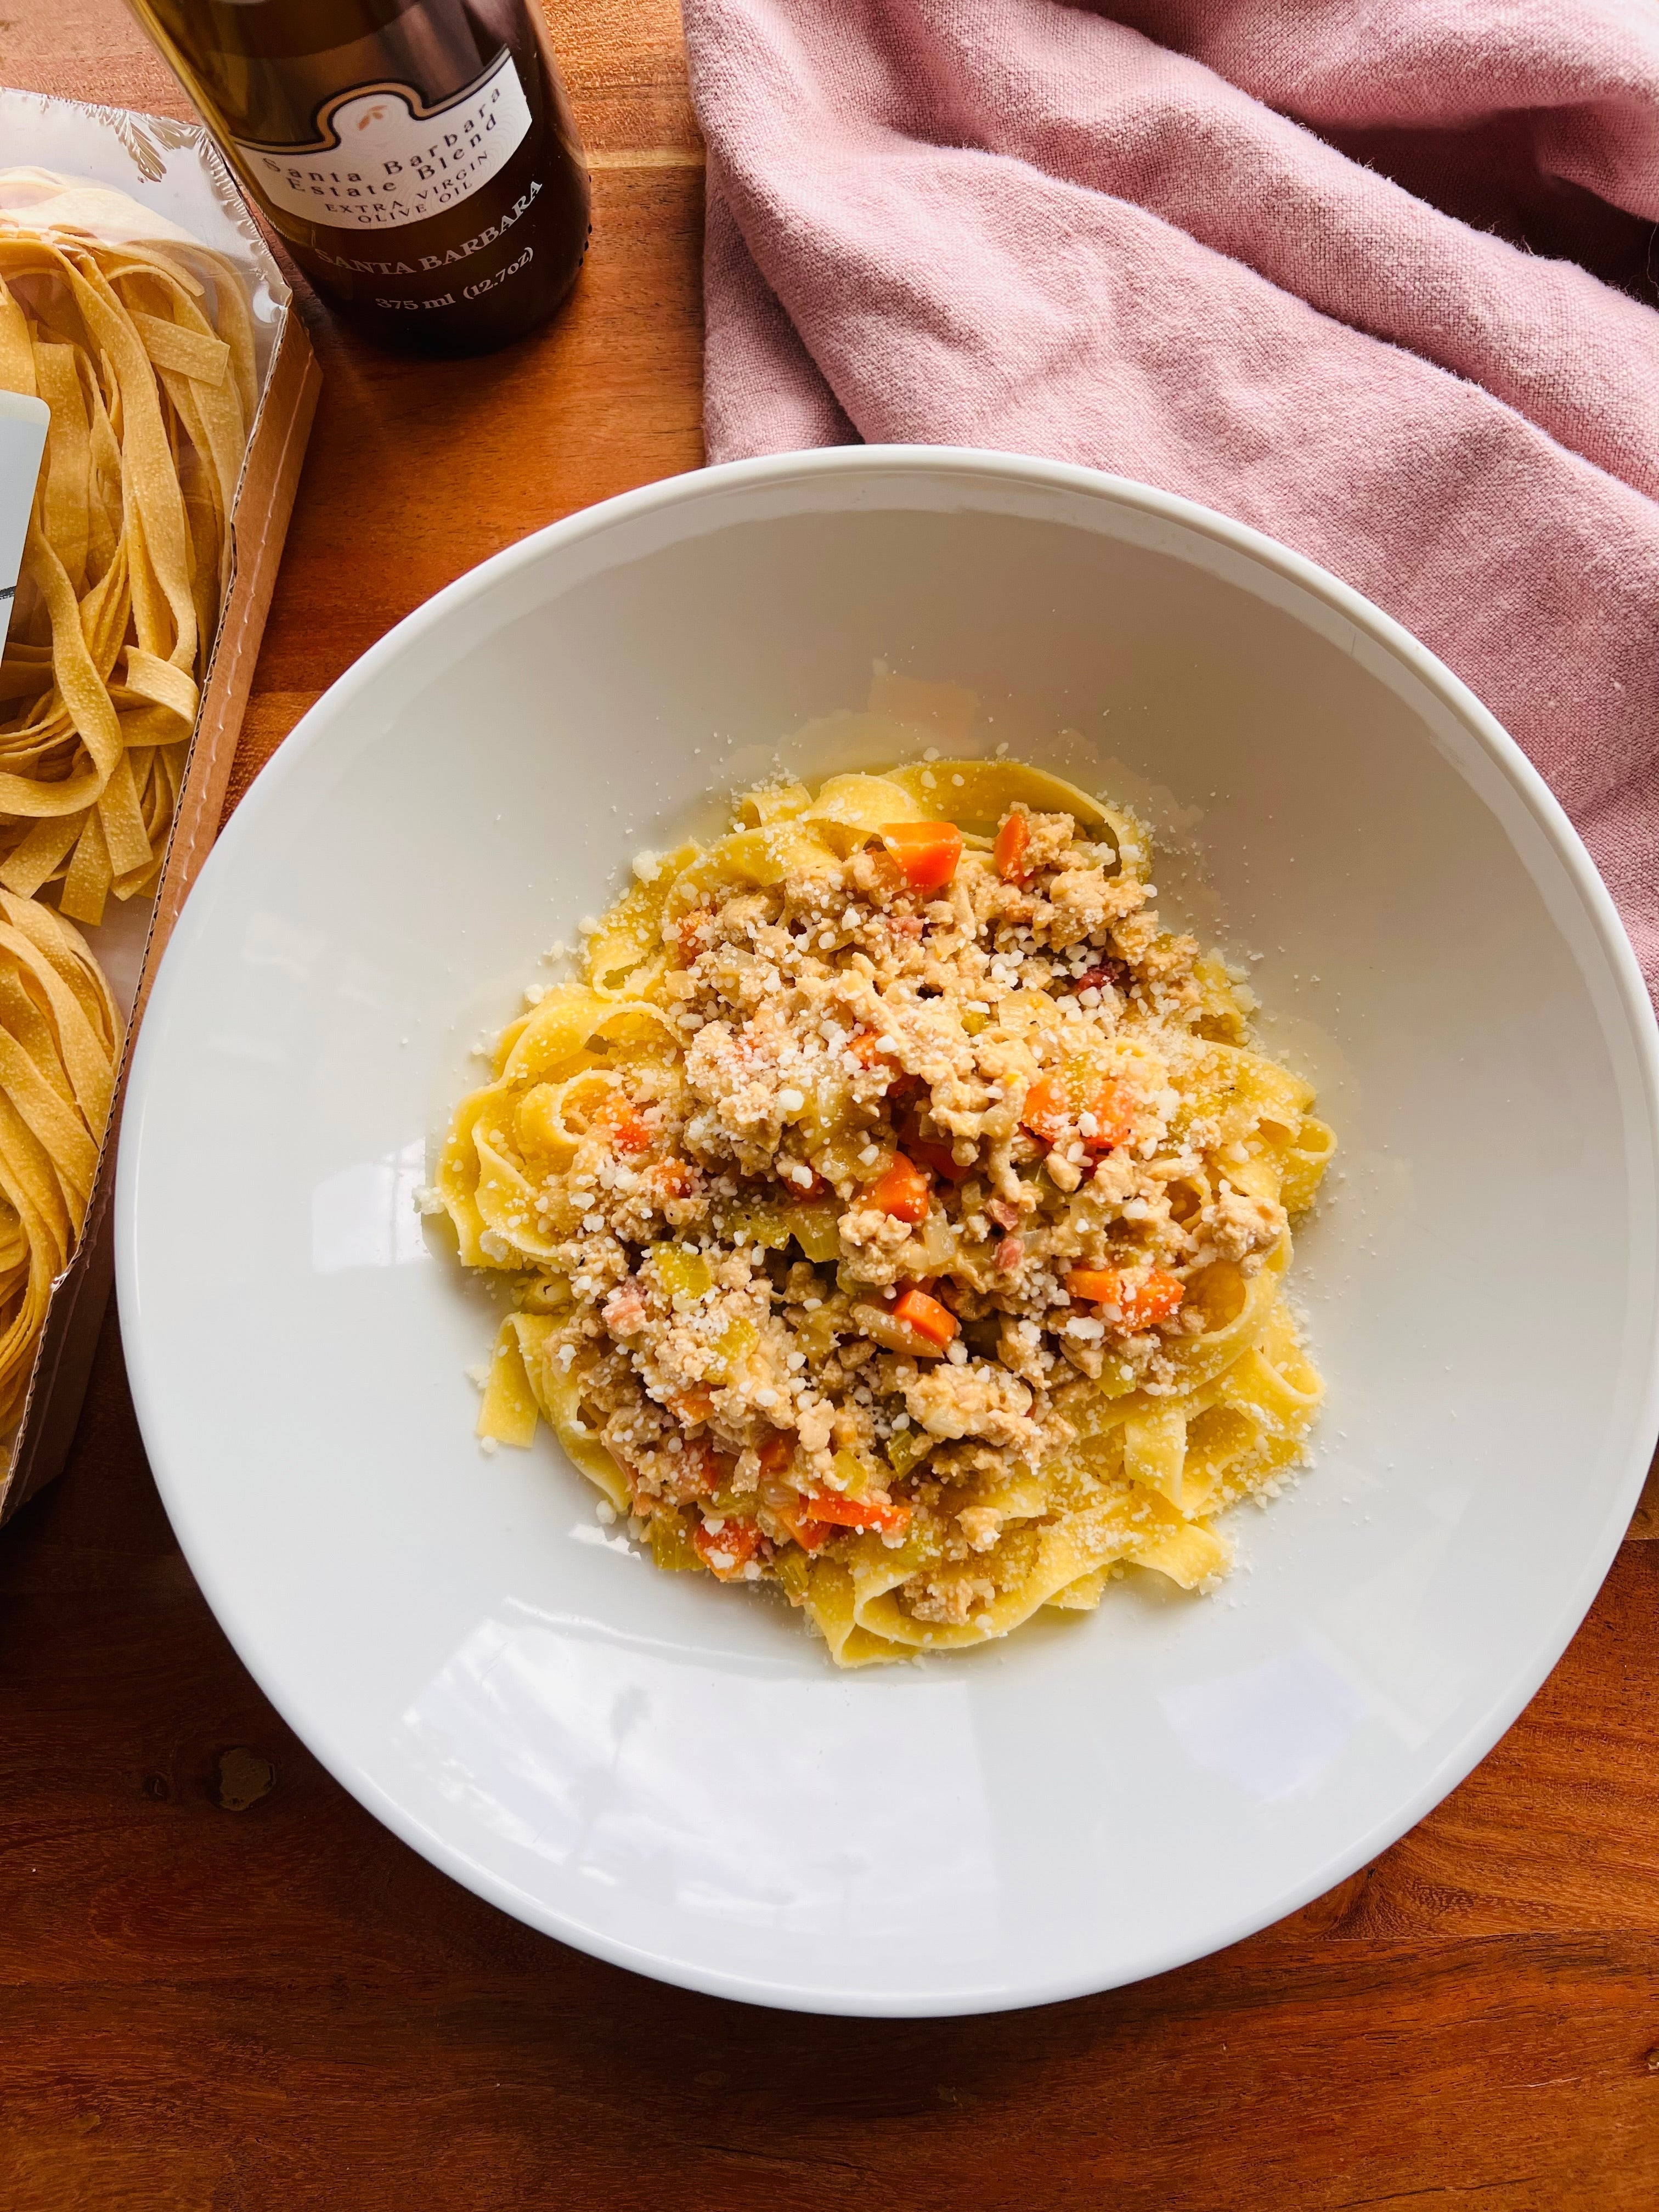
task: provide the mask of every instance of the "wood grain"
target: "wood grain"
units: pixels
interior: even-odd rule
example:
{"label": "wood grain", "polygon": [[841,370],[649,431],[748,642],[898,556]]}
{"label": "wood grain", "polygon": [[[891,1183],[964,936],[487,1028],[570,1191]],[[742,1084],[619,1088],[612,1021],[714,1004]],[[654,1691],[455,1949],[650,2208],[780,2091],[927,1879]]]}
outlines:
{"label": "wood grain", "polygon": [[[377,1826],[288,1733],[236,1661],[184,1567],[145,1467],[111,1321],[69,1474],[0,1538],[0,2205],[8,2212],[491,2211],[580,2204],[593,2212],[1338,2212],[1406,2204],[1414,2212],[1652,2212],[1659,2179],[1659,1548],[1627,1544],[1578,1639],[1530,1709],[1473,1778],[1376,1864],[1279,1926],[1202,1965],[1093,2000],[970,2022],[864,2023],[763,2014],[656,1986],[544,1941],[454,1887]],[[562,513],[698,462],[700,173],[675,12],[661,0],[562,0],[550,12],[596,169],[596,241],[572,308],[552,329],[484,363],[423,366],[369,355],[307,301],[325,392],[232,785],[232,805],[312,701],[391,623],[478,559]],[[186,112],[114,0],[15,0],[0,31],[0,74],[12,83]]]}
{"label": "wood grain", "polygon": [[[282,1727],[236,1662],[181,1565],[141,1464],[112,1332],[72,1474],[27,1511],[0,1554],[0,1717],[9,1782],[0,1826],[7,1953],[0,2203],[28,2212],[66,2206],[473,2208],[555,2204],[738,2212],[765,2207],[1123,2207],[1126,2212],[1477,2203],[1497,2212],[1650,2212],[1659,2194],[1659,1550],[1627,1546],[1583,1633],[1520,1725],[1430,1820],[1333,1896],[1213,1960],[1107,1996],[978,2022],[873,2023],[775,2016],[657,1987],[544,1942],[458,1889],[377,1826]],[[227,1782],[275,1778],[251,1806]]]}

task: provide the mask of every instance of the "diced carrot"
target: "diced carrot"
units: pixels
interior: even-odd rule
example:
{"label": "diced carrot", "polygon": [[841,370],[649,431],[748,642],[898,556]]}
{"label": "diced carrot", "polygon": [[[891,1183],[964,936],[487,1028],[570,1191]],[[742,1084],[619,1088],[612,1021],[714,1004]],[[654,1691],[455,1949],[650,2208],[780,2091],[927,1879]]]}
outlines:
{"label": "diced carrot", "polygon": [[[1099,1153],[1127,1142],[1133,1132],[1133,1101],[1126,1086],[1091,1069],[1069,1067],[1042,1074],[1028,1091],[1021,1115],[1022,1125],[1041,1141],[1050,1146],[1079,1136],[1088,1151]],[[1085,1113],[1093,1117],[1093,1132],[1084,1134],[1079,1126]]]}
{"label": "diced carrot", "polygon": [[910,888],[916,890],[936,890],[950,883],[959,860],[963,843],[962,831],[953,823],[946,822],[898,823],[884,826],[880,832],[888,850],[897,861]]}
{"label": "diced carrot", "polygon": [[766,1540],[757,1522],[751,1519],[727,1516],[718,1531],[711,1531],[700,1518],[693,1532],[693,1543],[702,1563],[720,1580],[742,1579],[744,1568],[758,1555]]}
{"label": "diced carrot", "polygon": [[1177,1311],[1184,1299],[1184,1285],[1167,1272],[1154,1266],[1142,1281],[1127,1280],[1116,1268],[1073,1268],[1066,1278],[1069,1295],[1084,1302],[1117,1307],[1126,1327],[1139,1331],[1165,1322]]}
{"label": "diced carrot", "polygon": [[662,1478],[666,1492],[679,1502],[710,1498],[728,1489],[737,1465],[734,1455],[717,1451],[706,1438],[690,1441],[680,1453],[674,1454],[664,1462]]}
{"label": "diced carrot", "polygon": [[[790,1198],[804,1200],[814,1200],[823,1196],[831,1187],[808,1162],[793,1159],[780,1154],[778,1160],[780,1179],[785,1185]],[[801,1170],[805,1170],[805,1179],[802,1179]],[[785,1172],[786,1167],[793,1172]]]}
{"label": "diced carrot", "polygon": [[1097,1127],[1092,1134],[1085,1134],[1084,1141],[1090,1151],[1102,1152],[1129,1142],[1133,1136],[1136,1102],[1133,1093],[1126,1085],[1107,1079],[1098,1083],[1087,1100],[1087,1109],[1093,1116]]}
{"label": "diced carrot", "polygon": [[1066,1085],[1060,1073],[1049,1073],[1041,1076],[1028,1089],[1022,1112],[1022,1125],[1042,1142],[1051,1145],[1065,1135],[1071,1117]]}
{"label": "diced carrot", "polygon": [[854,1032],[844,1048],[865,1069],[885,1072],[890,1077],[887,1097],[893,1101],[921,1087],[921,1079],[902,1069],[891,1052],[883,1049],[878,1042],[879,1033],[866,1027]]}
{"label": "diced carrot", "polygon": [[696,1187],[697,1171],[691,1164],[678,1158],[671,1158],[656,1163],[646,1171],[653,1190],[664,1199],[680,1199],[689,1196]]}
{"label": "diced carrot", "polygon": [[815,1521],[842,1527],[892,1534],[908,1527],[913,1511],[909,1504],[891,1501],[859,1500],[832,1492],[802,1493],[802,1505]]}
{"label": "diced carrot", "polygon": [[848,1040],[845,1048],[862,1066],[868,1069],[883,1063],[890,1063],[891,1056],[879,1047],[877,1031],[867,1028],[862,1028],[854,1031]]}
{"label": "diced carrot", "polygon": [[815,1518],[803,1510],[778,1509],[778,1516],[787,1528],[796,1543],[806,1553],[814,1552],[836,1532],[830,1523]]}
{"label": "diced carrot", "polygon": [[1171,1318],[1182,1304],[1185,1293],[1182,1284],[1162,1269],[1153,1267],[1144,1281],[1132,1287],[1118,1302],[1126,1322],[1133,1328],[1142,1329],[1156,1326]]}
{"label": "diced carrot", "polygon": [[915,1225],[927,1218],[933,1175],[901,1152],[883,1176],[866,1192],[867,1203],[895,1218]]}
{"label": "diced carrot", "polygon": [[942,1178],[954,1183],[961,1183],[975,1172],[975,1165],[962,1166],[957,1164],[950,1146],[911,1134],[905,1140],[908,1155],[937,1178]]}
{"label": "diced carrot", "polygon": [[1030,872],[1025,860],[1030,841],[1029,820],[1024,812],[1012,811],[1005,818],[999,828],[993,848],[993,860],[1001,879],[1018,884],[1028,880]]}
{"label": "diced carrot", "polygon": [[921,1088],[921,1079],[901,1068],[892,1054],[879,1048],[878,1033],[867,1028],[856,1030],[848,1039],[845,1048],[864,1068],[884,1071],[889,1074],[887,1097],[895,1102]]}
{"label": "diced carrot", "polygon": [[920,1115],[913,1111],[906,1121],[903,1141],[907,1155],[937,1177],[958,1185],[975,1172],[975,1162],[963,1166],[957,1162],[950,1141],[926,1138],[921,1134]]}
{"label": "diced carrot", "polygon": [[913,1287],[905,1290],[892,1309],[895,1317],[942,1348],[951,1343],[960,1333],[960,1324],[946,1307],[923,1291]]}
{"label": "diced carrot", "polygon": [[617,1088],[607,1092],[592,1112],[592,1125],[607,1135],[614,1150],[632,1154],[648,1149],[652,1134],[627,1092]]}
{"label": "diced carrot", "polygon": [[706,1439],[691,1445],[679,1456],[683,1464],[696,1474],[698,1490],[702,1494],[709,1494],[729,1483],[736,1465],[735,1455],[717,1451]]}
{"label": "diced carrot", "polygon": [[779,1474],[790,1464],[794,1455],[795,1442],[792,1434],[775,1431],[764,1440],[758,1449],[758,1456],[762,1471],[769,1474]]}
{"label": "diced carrot", "polygon": [[1099,1153],[1129,1142],[1134,1134],[1135,1099],[1127,1086],[1108,1079],[1097,1085],[1086,1097],[1085,1106],[1079,1110],[1089,1112],[1096,1124],[1092,1132],[1083,1133],[1083,1143],[1091,1152]]}

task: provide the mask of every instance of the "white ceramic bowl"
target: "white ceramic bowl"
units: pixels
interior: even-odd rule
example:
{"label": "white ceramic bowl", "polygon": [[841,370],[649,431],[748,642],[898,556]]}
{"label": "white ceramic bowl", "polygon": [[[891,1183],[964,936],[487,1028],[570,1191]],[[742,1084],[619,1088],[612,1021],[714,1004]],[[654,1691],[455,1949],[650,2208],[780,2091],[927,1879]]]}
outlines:
{"label": "white ceramic bowl", "polygon": [[[1249,1933],[1346,1876],[1432,1807],[1507,1728],[1563,1650],[1606,1571],[1636,1498],[1656,1426],[1656,1054],[1652,1019],[1612,908],[1559,810],[1491,716],[1423,648],[1339,582],[1258,536],[1171,496],[1072,468],[965,452],[856,449],[720,468],[619,499],[516,545],[451,586],[377,645],[313,710],[240,807],[192,894],[149,1004],[126,1109],[118,1196],[119,1292],[126,1351],[147,1447],[187,1558],[240,1655],[285,1717],[346,1786],[417,1850],[526,1922],[609,1959],[710,1992],[825,2011],[928,2014],[1015,2006],[1093,1990],[1171,1966]],[[1323,1209],[1300,1240],[1297,1279],[1330,1393],[1315,1471],[1240,1532],[1248,1568],[1209,1601],[1124,1586],[1099,1609],[966,1657],[839,1676],[786,1608],[635,1558],[551,1445],[483,1457],[471,1434],[491,1310],[410,1207],[475,1037],[513,1012],[540,950],[606,900],[633,851],[664,841],[707,791],[749,781],[808,717],[862,702],[874,660],[1021,700],[988,732],[1187,827],[1202,857],[1182,896],[1208,935],[1251,954],[1274,1046],[1315,1078],[1345,1149]],[[826,737],[804,767],[845,766]]]}

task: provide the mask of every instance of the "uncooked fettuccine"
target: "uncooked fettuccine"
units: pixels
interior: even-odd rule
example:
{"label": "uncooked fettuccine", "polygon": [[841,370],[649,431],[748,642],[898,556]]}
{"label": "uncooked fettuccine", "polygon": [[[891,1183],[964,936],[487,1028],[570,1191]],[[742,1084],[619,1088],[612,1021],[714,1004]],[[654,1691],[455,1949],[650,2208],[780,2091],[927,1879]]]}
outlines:
{"label": "uncooked fettuccine", "polygon": [[256,399],[252,328],[240,282],[228,262],[195,245],[103,242],[84,230],[41,227],[17,210],[0,211],[0,387],[40,395],[52,410],[46,457],[0,679],[0,885],[24,897],[58,882],[60,910],[81,922],[98,923],[109,893],[125,899],[151,885],[163,855],[230,562],[228,520]]}
{"label": "uncooked fettuccine", "polygon": [[0,890],[0,1427],[9,1426],[21,1408],[52,1281],[65,1266],[83,1225],[110,1105],[123,1024],[106,984],[79,930],[42,903]]}

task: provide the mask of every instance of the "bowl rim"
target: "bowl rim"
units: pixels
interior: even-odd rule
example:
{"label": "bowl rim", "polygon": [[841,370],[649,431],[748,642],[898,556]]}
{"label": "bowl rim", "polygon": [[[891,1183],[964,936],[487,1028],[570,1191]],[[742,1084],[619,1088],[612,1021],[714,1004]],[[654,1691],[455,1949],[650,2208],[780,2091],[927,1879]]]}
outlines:
{"label": "bowl rim", "polygon": [[667,509],[720,501],[725,495],[837,477],[921,475],[1080,494],[1185,526],[1301,586],[1411,672],[1475,740],[1539,826],[1583,908],[1613,994],[1602,1024],[1612,1034],[1613,1006],[1621,1016],[1645,1106],[1642,1127],[1659,1177],[1659,1026],[1632,947],[1610,895],[1563,808],[1520,746],[1473,691],[1410,631],[1330,571],[1263,532],[1179,495],[1101,470],[1000,450],[935,445],[859,445],[775,453],[686,471],[613,496],[543,527],[473,566],[400,619],[316,699],[252,783],[208,856],[161,964],[131,1059],[113,1202],[118,1315],[135,1409],[159,1493],[192,1575],[236,1654],[280,1717],[341,1785],[405,1844],[486,1901],[571,1948],[677,1987],[774,2008],[854,2017],[950,2017],[1021,2008],[1099,1993],[1195,1962],[1272,1925],[1346,1880],[1413,1827],[1484,1759],[1557,1666],[1606,1579],[1640,1494],[1659,1424],[1659,1299],[1650,1331],[1645,1388],[1602,1534],[1534,1644],[1536,1658],[1442,1756],[1419,1790],[1347,1850],[1265,1903],[1120,1976],[1087,1968],[1040,1982],[935,1994],[926,1990],[860,1993],[767,1981],[750,1972],[708,1969],[578,1925],[434,1832],[335,1741],[327,1721],[289,1702],[277,1671],[238,1631],[236,1595],[219,1576],[191,1510],[191,1490],[167,1464],[165,1400],[147,1349],[137,1253],[144,1104],[152,1070],[172,1027],[168,1012],[213,902],[212,893],[272,798],[327,738],[331,724],[412,645],[507,577],[556,551]]}

